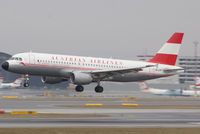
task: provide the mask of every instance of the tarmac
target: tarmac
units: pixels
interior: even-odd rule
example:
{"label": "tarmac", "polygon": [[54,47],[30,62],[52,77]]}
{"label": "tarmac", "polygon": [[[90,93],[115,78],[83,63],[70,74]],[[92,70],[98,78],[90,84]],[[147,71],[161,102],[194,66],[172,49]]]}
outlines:
{"label": "tarmac", "polygon": [[[140,98],[135,100],[129,100],[123,101],[118,97],[114,97],[116,99],[112,100],[114,98],[107,95],[110,93],[104,95],[90,96],[92,94],[86,92],[80,96],[76,94],[69,97],[59,95],[55,97],[45,97],[37,93],[42,91],[28,92],[23,89],[17,91],[20,96],[20,99],[0,99],[0,110],[3,110],[7,112],[14,111],[36,111],[39,113],[71,114],[97,114],[109,115],[106,117],[95,117],[61,118],[8,118],[0,119],[0,128],[21,127],[136,127],[156,127],[200,127],[200,108],[173,108],[162,109],[158,108],[146,108],[142,109],[138,108],[129,108],[131,107],[123,108],[117,107],[113,108],[112,106],[117,106],[122,104],[120,103],[136,103],[140,106],[160,106],[167,105],[171,106],[190,105],[200,106],[199,98],[192,98],[180,97],[176,98],[168,97],[157,97],[141,98],[142,94],[138,92]],[[88,103],[100,103],[107,106],[109,106],[105,108],[101,107],[85,107],[84,105]],[[6,95],[10,93],[10,95],[17,95],[9,91],[3,91],[0,95]],[[130,92],[119,97],[124,97],[130,96]],[[105,99],[110,99],[110,101],[103,100]],[[119,96],[121,93],[115,93]],[[58,91],[54,91],[57,93]],[[116,94],[112,94],[113,96]]]}

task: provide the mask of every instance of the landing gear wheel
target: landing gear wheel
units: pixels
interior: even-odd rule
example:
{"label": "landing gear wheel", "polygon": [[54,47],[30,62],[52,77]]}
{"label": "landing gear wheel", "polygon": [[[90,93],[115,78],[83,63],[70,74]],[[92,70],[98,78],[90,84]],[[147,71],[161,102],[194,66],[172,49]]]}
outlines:
{"label": "landing gear wheel", "polygon": [[95,92],[100,93],[104,92],[103,91],[103,87],[101,86],[96,86],[95,88]]}
{"label": "landing gear wheel", "polygon": [[25,82],[27,83],[24,83],[24,87],[29,87],[29,83]]}
{"label": "landing gear wheel", "polygon": [[29,74],[25,74],[25,80],[24,87],[29,87]]}
{"label": "landing gear wheel", "polygon": [[76,86],[75,90],[78,92],[83,92],[84,88],[83,86],[79,85],[77,86]]}

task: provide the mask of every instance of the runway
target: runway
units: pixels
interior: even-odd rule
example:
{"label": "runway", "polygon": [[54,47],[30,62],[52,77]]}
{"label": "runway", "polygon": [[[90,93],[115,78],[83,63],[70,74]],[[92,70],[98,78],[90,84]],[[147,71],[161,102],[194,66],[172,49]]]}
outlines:
{"label": "runway", "polygon": [[[26,91],[23,96],[27,94],[31,96],[26,98],[12,100],[0,99],[0,110],[5,110],[6,112],[17,111],[36,111],[42,114],[87,114],[106,115],[106,117],[73,117],[65,118],[67,117],[59,118],[6,118],[0,118],[0,128],[21,127],[120,127],[124,128],[129,127],[143,127],[141,128],[150,127],[200,127],[200,103],[199,98],[191,98],[177,97],[179,98],[163,97],[141,98],[134,100],[128,100],[122,101],[121,98],[114,97],[107,97],[105,93],[103,96],[84,97],[86,96],[80,97],[77,96],[73,97],[46,97],[36,96],[35,92]],[[121,103],[134,103],[139,104],[139,108],[121,107],[115,107],[121,105]],[[84,105],[88,103],[100,103],[108,107],[85,107]],[[161,108],[152,108],[155,106],[172,106],[172,108],[168,107],[163,109]],[[193,108],[178,108],[178,106],[196,106]],[[140,108],[140,106],[147,106],[147,108]],[[142,96],[142,94],[139,95]]]}
{"label": "runway", "polygon": [[[72,105],[75,106],[80,105],[84,105],[87,103],[100,103],[104,105],[111,105],[116,106],[121,104],[122,103],[136,103],[142,106],[143,105],[150,106],[163,105],[180,105],[178,106],[185,105],[195,105],[200,106],[200,99],[197,99],[189,100],[186,98],[181,100],[177,99],[171,99],[165,100],[160,99],[156,100],[147,100],[143,101],[141,100],[137,100],[121,101],[119,97],[116,101],[103,101],[104,98],[103,97],[101,101],[95,101],[95,98],[88,98],[93,100],[82,101],[66,100],[67,101],[53,99],[52,101],[50,100],[37,100],[37,98],[33,99],[35,100],[15,100],[17,101],[9,100],[0,100],[0,109],[40,109],[44,109],[48,108],[58,109],[62,108],[63,109],[68,109],[68,107],[59,107],[62,106]],[[80,99],[82,99],[81,97]],[[98,97],[97,99],[99,99]]]}
{"label": "runway", "polygon": [[0,119],[0,127],[4,128],[7,127],[200,127],[200,119],[183,119],[177,118],[173,119],[165,118],[152,119],[136,118],[138,119],[132,118],[121,118],[115,118],[111,117],[113,118],[91,118],[93,119],[87,118],[53,118],[37,119],[31,118],[26,119],[22,118],[16,119]]}
{"label": "runway", "polygon": [[41,113],[45,113],[68,114],[91,114],[102,115],[106,115],[109,117],[95,117],[81,118],[83,117],[75,118],[30,118],[0,119],[0,127],[200,127],[200,109],[122,109],[106,108],[108,109],[100,108],[55,108],[51,108],[31,109],[25,108],[27,109],[5,109],[6,111],[19,110],[35,110]]}

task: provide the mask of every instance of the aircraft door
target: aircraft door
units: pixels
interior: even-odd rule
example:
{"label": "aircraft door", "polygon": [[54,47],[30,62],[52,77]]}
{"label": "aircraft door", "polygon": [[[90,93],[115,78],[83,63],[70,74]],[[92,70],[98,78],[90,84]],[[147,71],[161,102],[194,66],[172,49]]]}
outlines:
{"label": "aircraft door", "polygon": [[29,64],[35,64],[35,58],[34,54],[30,53],[29,54]]}

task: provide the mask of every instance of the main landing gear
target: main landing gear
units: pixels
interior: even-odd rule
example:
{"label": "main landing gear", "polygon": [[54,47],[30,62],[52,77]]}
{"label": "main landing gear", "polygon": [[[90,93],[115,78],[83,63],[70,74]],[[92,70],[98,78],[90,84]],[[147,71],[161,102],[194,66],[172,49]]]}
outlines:
{"label": "main landing gear", "polygon": [[24,87],[29,87],[29,75],[27,74],[25,74],[25,78]]}
{"label": "main landing gear", "polygon": [[95,87],[95,92],[98,93],[102,93],[103,91],[103,87],[99,85]]}
{"label": "main landing gear", "polygon": [[[95,88],[95,92],[98,93],[102,93],[103,92],[103,88],[104,87],[100,86],[100,82],[98,82],[98,84]],[[84,91],[84,87],[81,85],[77,85],[75,89],[77,92],[83,92]]]}
{"label": "main landing gear", "polygon": [[77,92],[82,92],[84,89],[84,87],[80,85],[77,85],[75,89]]}
{"label": "main landing gear", "polygon": [[95,92],[98,93],[102,93],[103,92],[103,88],[104,87],[100,86],[100,81],[101,80],[97,81],[97,85],[98,84],[95,88]]}

